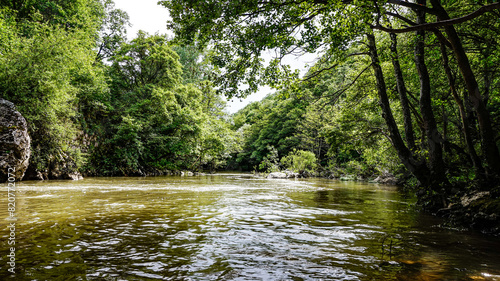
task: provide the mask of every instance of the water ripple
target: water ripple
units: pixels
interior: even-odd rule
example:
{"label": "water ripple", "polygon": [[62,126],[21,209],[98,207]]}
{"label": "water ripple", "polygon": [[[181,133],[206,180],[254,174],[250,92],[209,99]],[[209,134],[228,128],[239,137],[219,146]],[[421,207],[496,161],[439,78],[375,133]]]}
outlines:
{"label": "water ripple", "polygon": [[[499,242],[435,228],[435,222],[411,209],[411,202],[403,198],[394,190],[373,185],[359,185],[322,180],[283,180],[273,181],[240,174],[189,178],[171,177],[148,178],[88,179],[77,182],[20,183],[19,201],[18,267],[25,274],[17,280],[52,280],[61,276],[77,280],[430,280],[443,277],[466,280],[479,276],[485,280],[500,275],[500,254],[492,249],[500,247]],[[3,258],[7,254],[8,248],[4,244],[0,249]],[[6,239],[8,234],[3,226],[0,235]],[[6,216],[5,210],[0,209],[0,215]],[[5,280],[4,270],[0,275],[0,279]]]}

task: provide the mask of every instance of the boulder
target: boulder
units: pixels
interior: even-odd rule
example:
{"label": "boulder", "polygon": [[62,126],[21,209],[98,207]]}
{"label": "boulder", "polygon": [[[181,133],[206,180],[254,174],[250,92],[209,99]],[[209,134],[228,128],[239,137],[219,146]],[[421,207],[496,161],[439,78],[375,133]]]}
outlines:
{"label": "boulder", "polygon": [[73,173],[68,173],[66,174],[67,178],[67,179],[74,180],[82,180],[83,178],[83,176],[78,172],[71,172]]}
{"label": "boulder", "polygon": [[396,177],[390,173],[384,173],[375,179],[374,178],[374,182],[381,184],[390,185],[397,185],[398,183],[398,181]]}
{"label": "boulder", "polygon": [[353,175],[344,175],[342,176],[341,176],[338,178],[342,181],[355,181],[356,179],[357,178]]}
{"label": "boulder", "polygon": [[31,152],[30,147],[30,138],[28,134],[28,129],[26,120],[15,108],[14,104],[6,100],[0,98],[0,182],[6,182],[9,176],[15,177],[16,181],[21,181],[28,166]]}
{"label": "boulder", "polygon": [[460,201],[463,207],[467,207],[472,203],[476,201],[485,197],[490,197],[490,192],[488,191],[483,191],[481,192],[476,192],[462,196],[460,199]]}
{"label": "boulder", "polygon": [[283,171],[285,172],[287,178],[297,178],[301,177],[301,174],[291,171],[287,170]]}
{"label": "boulder", "polygon": [[274,173],[270,173],[267,177],[268,178],[274,178],[283,179],[287,178],[287,174],[282,172],[272,172]]}

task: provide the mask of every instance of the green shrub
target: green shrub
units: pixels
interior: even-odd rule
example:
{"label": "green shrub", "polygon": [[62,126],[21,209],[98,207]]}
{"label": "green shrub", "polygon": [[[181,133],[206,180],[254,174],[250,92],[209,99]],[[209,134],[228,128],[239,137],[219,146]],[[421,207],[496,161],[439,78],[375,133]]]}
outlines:
{"label": "green shrub", "polygon": [[301,172],[305,171],[308,172],[312,172],[316,169],[317,165],[317,160],[315,154],[309,151],[297,150],[295,149],[286,156],[281,159],[281,162],[285,168],[291,170],[295,172]]}

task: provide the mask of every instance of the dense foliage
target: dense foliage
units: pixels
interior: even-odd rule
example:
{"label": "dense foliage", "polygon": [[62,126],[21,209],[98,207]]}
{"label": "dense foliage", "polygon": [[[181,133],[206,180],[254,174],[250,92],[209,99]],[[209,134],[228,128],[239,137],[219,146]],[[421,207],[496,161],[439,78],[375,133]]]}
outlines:
{"label": "dense foliage", "polygon": [[20,5],[16,0],[10,5],[2,5],[0,12],[0,23],[2,42],[0,48],[0,93],[3,98],[14,102],[19,110],[27,119],[32,140],[32,168],[40,170],[48,170],[50,166],[66,162],[74,170],[81,163],[80,150],[74,147],[74,141],[78,133],[77,115],[78,97],[82,88],[97,86],[88,84],[98,81],[83,81],[84,77],[94,77],[97,70],[91,65],[94,61],[94,41],[97,35],[101,13],[99,1],[75,1],[71,6],[69,2],[58,5],[54,2],[36,2],[29,5]]}
{"label": "dense foliage", "polygon": [[206,79],[208,69],[200,58],[202,54],[193,47],[173,45],[166,37],[139,32],[134,40],[127,42],[125,36],[128,17],[124,12],[114,8],[113,1],[52,1],[13,1],[2,2],[0,13],[0,93],[2,98],[12,101],[27,119],[32,140],[32,155],[28,175],[40,175],[45,178],[64,178],[68,174],[78,172],[94,175],[134,175],[159,174],[182,169],[196,170],[202,168],[215,169],[223,165],[237,143],[236,135],[229,128],[224,111],[225,103]]}

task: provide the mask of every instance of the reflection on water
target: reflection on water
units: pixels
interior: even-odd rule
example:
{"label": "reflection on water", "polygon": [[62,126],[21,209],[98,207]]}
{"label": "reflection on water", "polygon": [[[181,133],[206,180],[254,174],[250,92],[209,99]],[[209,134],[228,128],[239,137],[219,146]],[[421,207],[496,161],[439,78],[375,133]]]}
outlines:
{"label": "reflection on water", "polygon": [[26,280],[500,280],[500,241],[496,238],[438,228],[439,221],[416,212],[412,206],[413,200],[402,196],[392,188],[375,185],[339,182],[319,179],[301,180],[267,180],[240,174],[223,174],[218,176],[135,178],[89,178],[79,182],[66,181],[26,182],[17,184],[16,275],[12,278],[7,271],[8,238],[7,201],[6,190],[2,189],[0,201],[1,236],[0,251],[0,280]]}

